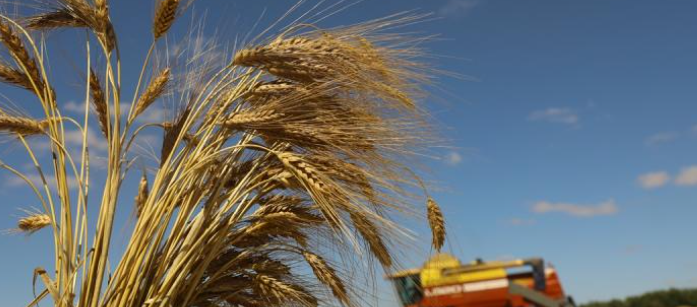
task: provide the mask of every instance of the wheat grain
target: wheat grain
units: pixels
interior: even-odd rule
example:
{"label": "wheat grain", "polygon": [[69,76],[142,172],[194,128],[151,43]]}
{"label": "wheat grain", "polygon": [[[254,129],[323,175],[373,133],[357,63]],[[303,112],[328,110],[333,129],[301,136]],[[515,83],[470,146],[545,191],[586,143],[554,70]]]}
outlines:
{"label": "wheat grain", "polygon": [[229,118],[223,122],[223,125],[229,128],[243,128],[257,125],[262,126],[270,126],[273,121],[283,116],[284,115],[273,110],[252,110],[236,112],[229,116]]}
{"label": "wheat grain", "polygon": [[307,62],[305,61],[289,61],[281,64],[271,66],[264,66],[263,68],[271,74],[278,77],[305,83],[313,82],[329,78],[335,74],[333,69],[329,66],[324,64]]}
{"label": "wheat grain", "polygon": [[333,45],[330,40],[324,39],[311,39],[304,37],[293,37],[293,38],[275,41],[266,46],[260,46],[255,48],[242,50],[236,53],[232,63],[237,65],[252,66],[267,66],[277,64],[291,60],[326,58],[330,58],[334,61],[341,60],[349,60],[334,43]]}
{"label": "wheat grain", "polygon": [[250,98],[255,99],[260,99],[272,97],[276,97],[289,94],[298,89],[297,85],[293,83],[285,81],[279,80],[271,82],[267,82],[261,83],[254,87],[251,92],[247,96]]}
{"label": "wheat grain", "polygon": [[109,9],[108,5],[107,0],[96,0],[94,1],[95,5],[95,16],[98,22],[103,25],[104,29],[99,29],[104,32],[105,26],[109,20]]}
{"label": "wheat grain", "polygon": [[307,300],[308,296],[304,291],[299,290],[297,286],[293,286],[277,279],[263,274],[256,274],[254,280],[260,293],[264,299],[278,302],[291,301],[295,301],[308,304]]}
{"label": "wheat grain", "polygon": [[284,152],[280,153],[276,153],[281,162],[288,168],[291,173],[295,174],[305,182],[318,191],[323,191],[325,188],[325,182],[320,179],[318,171],[311,165],[306,162],[300,157],[292,153],[288,152]]}

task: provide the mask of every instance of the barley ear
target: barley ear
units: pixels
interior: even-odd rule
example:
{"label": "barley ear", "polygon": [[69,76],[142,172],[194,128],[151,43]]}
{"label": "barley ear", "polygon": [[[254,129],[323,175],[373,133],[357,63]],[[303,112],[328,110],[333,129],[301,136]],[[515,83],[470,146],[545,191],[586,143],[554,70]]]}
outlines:
{"label": "barley ear", "polygon": [[432,232],[432,244],[434,248],[438,251],[440,251],[444,243],[446,234],[445,231],[445,223],[443,215],[441,210],[439,206],[433,199],[429,197],[427,201],[427,212],[429,224]]}

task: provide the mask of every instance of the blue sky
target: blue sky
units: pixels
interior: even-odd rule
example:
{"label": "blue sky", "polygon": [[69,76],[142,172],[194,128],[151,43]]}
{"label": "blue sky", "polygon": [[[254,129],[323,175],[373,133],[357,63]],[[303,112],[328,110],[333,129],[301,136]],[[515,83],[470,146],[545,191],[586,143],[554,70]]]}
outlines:
{"label": "blue sky", "polygon": [[[433,12],[435,19],[406,29],[440,36],[426,46],[436,55],[433,65],[469,78],[439,78],[439,89],[427,101],[451,148],[436,151],[437,159],[426,161],[432,171],[428,178],[438,189],[435,195],[446,213],[449,231],[447,249],[465,260],[542,256],[557,266],[566,290],[580,301],[620,297],[658,288],[697,286],[697,246],[692,239],[697,231],[697,107],[697,23],[694,18],[697,2],[686,0],[657,1],[581,0],[365,0],[323,22],[327,26],[354,23],[402,11]],[[15,306],[30,301],[32,268],[47,264],[48,231],[31,236],[0,236],[3,251],[0,263],[0,305]],[[269,0],[247,1],[198,0],[192,9],[197,19],[205,15],[209,19],[207,33],[231,40],[249,31],[262,13],[261,24],[270,22],[295,2]],[[111,1],[125,63],[139,63],[148,46],[152,6],[148,0]],[[54,76],[66,110],[76,107],[82,92],[80,77],[72,77],[75,65],[82,68],[78,55],[80,34],[61,32],[50,36],[52,70],[68,69],[70,77]],[[32,206],[28,194],[4,173],[0,196],[6,201],[0,208],[0,229],[13,228],[20,209]],[[18,147],[6,143],[1,150],[5,160],[20,163]],[[381,306],[396,306],[389,285],[381,282]],[[423,246],[405,260],[406,265],[419,265],[429,253]],[[178,22],[173,36],[180,36],[193,15],[191,11]],[[139,65],[126,64],[123,74],[137,76]],[[126,185],[123,199],[130,200],[135,185]],[[417,238],[428,240],[424,227],[416,227]],[[2,88],[0,93],[14,97],[19,92]],[[153,112],[150,116],[160,118],[163,112]],[[126,211],[118,222],[128,221]],[[116,234],[126,236],[125,229]]]}

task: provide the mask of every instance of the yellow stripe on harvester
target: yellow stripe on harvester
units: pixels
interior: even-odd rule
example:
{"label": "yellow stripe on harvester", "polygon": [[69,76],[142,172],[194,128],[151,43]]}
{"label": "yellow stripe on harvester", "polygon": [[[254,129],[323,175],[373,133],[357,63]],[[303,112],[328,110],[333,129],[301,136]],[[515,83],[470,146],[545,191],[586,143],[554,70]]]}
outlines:
{"label": "yellow stripe on harvester", "polygon": [[461,267],[459,260],[451,255],[441,254],[430,259],[425,265],[420,274],[421,282],[423,287],[430,287],[450,284],[463,283],[502,278],[506,278],[507,274],[504,268],[496,268],[472,272],[449,274],[443,274],[444,269]]}

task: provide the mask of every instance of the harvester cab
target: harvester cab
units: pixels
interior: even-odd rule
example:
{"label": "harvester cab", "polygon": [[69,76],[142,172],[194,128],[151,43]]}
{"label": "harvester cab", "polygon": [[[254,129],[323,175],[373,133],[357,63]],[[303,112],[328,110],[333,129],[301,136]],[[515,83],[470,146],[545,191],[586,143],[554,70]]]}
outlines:
{"label": "harvester cab", "polygon": [[392,280],[403,307],[527,307],[531,306],[546,307],[575,307],[573,300],[565,295],[555,269],[550,266],[545,266],[543,259],[538,258],[485,262],[478,259],[468,264],[461,264],[457,258],[447,254],[438,254],[427,261],[422,268],[401,271],[387,277]]}

